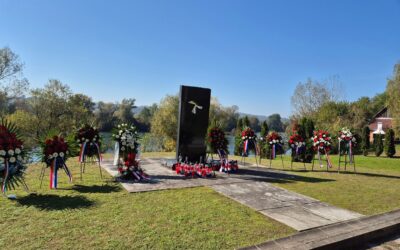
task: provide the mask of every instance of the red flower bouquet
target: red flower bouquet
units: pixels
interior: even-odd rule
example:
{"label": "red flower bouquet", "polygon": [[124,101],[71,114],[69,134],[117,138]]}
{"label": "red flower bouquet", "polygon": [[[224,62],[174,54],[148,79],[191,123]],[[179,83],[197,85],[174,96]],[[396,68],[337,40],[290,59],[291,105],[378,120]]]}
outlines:
{"label": "red flower bouquet", "polygon": [[213,127],[209,129],[207,137],[207,141],[210,148],[213,153],[218,153],[219,150],[222,150],[228,153],[228,141],[223,130],[218,127]]}
{"label": "red flower bouquet", "polygon": [[282,145],[283,143],[282,137],[276,132],[272,132],[268,134],[266,138],[267,142],[271,145],[273,144],[277,144]]}
{"label": "red flower bouquet", "polygon": [[313,141],[314,150],[316,151],[320,151],[322,153],[329,152],[331,148],[331,138],[329,132],[322,130],[317,130],[319,131],[314,131],[314,135],[312,139]]}
{"label": "red flower bouquet", "polygon": [[206,164],[195,164],[183,163],[179,162],[175,164],[175,170],[177,174],[180,174],[185,176],[186,177],[192,177],[192,178],[196,177],[205,178],[209,177],[213,177],[215,176],[214,171],[212,167]]}
{"label": "red flower bouquet", "polygon": [[0,127],[0,182],[3,193],[12,188],[20,183],[26,184],[23,181],[23,175],[26,168],[24,164],[24,157],[26,153],[24,149],[22,140],[19,139],[16,128],[14,125],[4,120],[1,120]]}
{"label": "red flower bouquet", "polygon": [[291,135],[288,142],[289,146],[293,149],[298,149],[304,147],[305,147],[306,144],[303,137],[298,134],[294,134],[292,135]]}
{"label": "red flower bouquet", "polygon": [[52,138],[46,139],[43,145],[43,155],[42,160],[50,169],[50,189],[57,188],[58,178],[58,169],[64,169],[64,170],[69,178],[70,182],[72,182],[72,175],[67,166],[66,165],[66,161],[69,155],[68,146],[67,142],[65,142],[63,137],[59,136],[53,136]]}
{"label": "red flower bouquet", "polygon": [[242,131],[242,139],[243,141],[248,140],[254,140],[255,142],[256,138],[257,138],[255,133],[251,128],[247,127],[246,129]]}

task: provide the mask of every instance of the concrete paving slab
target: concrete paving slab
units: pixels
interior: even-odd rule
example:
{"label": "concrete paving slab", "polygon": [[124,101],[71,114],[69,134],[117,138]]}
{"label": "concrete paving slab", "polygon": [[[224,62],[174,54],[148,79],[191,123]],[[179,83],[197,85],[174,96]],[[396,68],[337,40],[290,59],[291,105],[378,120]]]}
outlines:
{"label": "concrete paving slab", "polygon": [[297,206],[289,206],[287,207],[277,208],[258,211],[263,214],[280,222],[289,226],[299,231],[307,230],[313,228],[319,227],[325,225],[331,224],[331,221],[323,217],[317,215],[306,210],[301,207]]}

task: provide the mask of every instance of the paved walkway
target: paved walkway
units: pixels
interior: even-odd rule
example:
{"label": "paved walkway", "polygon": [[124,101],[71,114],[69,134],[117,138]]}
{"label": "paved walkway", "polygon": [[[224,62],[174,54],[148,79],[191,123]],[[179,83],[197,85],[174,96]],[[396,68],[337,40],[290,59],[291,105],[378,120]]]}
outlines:
{"label": "paved walkway", "polygon": [[[248,167],[241,166],[238,173],[229,175],[222,173],[217,173],[217,178],[186,178],[161,165],[159,160],[151,159],[144,159],[141,164],[146,173],[150,175],[153,180],[149,183],[125,182],[121,183],[128,192],[138,192],[178,188],[202,186],[209,186],[218,192],[258,211],[263,214],[300,231],[361,217],[363,215],[332,206],[309,197],[305,196],[274,186],[270,183],[292,182],[297,181],[309,182],[312,183],[332,180],[314,178],[310,178],[287,174],[279,171],[262,168]],[[112,176],[117,174],[116,166],[112,166],[111,162],[107,162],[102,165]]]}

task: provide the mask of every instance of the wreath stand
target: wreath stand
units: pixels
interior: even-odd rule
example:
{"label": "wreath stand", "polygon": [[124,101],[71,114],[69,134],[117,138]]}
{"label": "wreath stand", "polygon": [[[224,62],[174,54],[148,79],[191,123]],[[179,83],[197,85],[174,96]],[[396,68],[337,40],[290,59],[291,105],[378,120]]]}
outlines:
{"label": "wreath stand", "polygon": [[[293,163],[296,162],[301,162],[299,161],[295,161],[294,162],[293,157],[291,157],[291,170],[293,170]],[[305,160],[304,162],[304,158],[302,162],[304,166],[304,170],[307,170]],[[299,156],[301,154],[296,153],[298,152],[296,150],[295,156]],[[292,149],[293,151],[293,148]]]}
{"label": "wreath stand", "polygon": [[[272,159],[273,161],[272,157],[272,153],[271,151],[270,159],[270,163],[269,168],[272,168]],[[280,156],[282,164],[282,168],[284,169],[284,163],[282,154],[280,154]]]}
{"label": "wreath stand", "polygon": [[[24,190],[28,193],[30,193],[29,187],[28,186],[25,181],[24,178],[21,178],[20,180],[23,186]],[[16,199],[16,195],[6,195],[6,191],[7,192],[6,190],[4,193],[2,193],[4,197],[8,198],[9,199]],[[0,182],[1,188],[4,184],[4,179],[3,182]]]}
{"label": "wreath stand", "polygon": [[[351,166],[352,164],[353,166],[354,171],[356,174],[356,167],[354,154],[350,155],[348,149],[346,149],[343,151],[343,155],[340,149],[340,141],[339,143],[339,166],[338,171],[340,174],[341,168],[341,163],[344,163],[344,168],[345,172],[347,169],[347,165]],[[342,156],[344,156],[344,160],[342,160]],[[349,154],[349,157],[346,156],[348,156]]]}
{"label": "wreath stand", "polygon": [[43,181],[45,174],[47,168],[48,168],[46,164],[43,164],[43,166],[41,170],[40,177],[39,175],[40,183],[40,190],[42,187]]}
{"label": "wreath stand", "polygon": [[103,179],[101,167],[101,160],[99,155],[97,158],[97,160],[95,159],[96,157],[88,157],[86,156],[83,161],[80,162],[80,178],[82,181],[82,174],[86,172],[85,171],[86,164],[98,164],[100,175],[101,179]]}
{"label": "wreath stand", "polygon": [[[254,148],[255,158],[256,164],[258,168],[260,162],[260,165],[261,163],[261,159],[259,163],[257,157],[257,154],[258,148],[257,143],[253,141]],[[245,165],[246,161],[245,163],[245,157],[246,159],[248,157],[248,153],[246,153],[251,150],[247,150],[247,152],[244,152],[242,154],[241,161],[242,165]]]}
{"label": "wreath stand", "polygon": [[[329,161],[327,157],[326,158],[327,153],[325,149],[324,148],[325,156],[324,158],[322,155],[319,157],[322,157],[318,159],[317,160],[315,156],[319,154],[315,154],[313,155],[312,166],[312,170],[313,172],[314,168],[315,161],[317,161],[321,162],[321,166],[322,166],[322,162],[324,162],[325,160],[327,168],[327,172],[329,172]],[[332,163],[331,166],[332,167],[333,167]]]}

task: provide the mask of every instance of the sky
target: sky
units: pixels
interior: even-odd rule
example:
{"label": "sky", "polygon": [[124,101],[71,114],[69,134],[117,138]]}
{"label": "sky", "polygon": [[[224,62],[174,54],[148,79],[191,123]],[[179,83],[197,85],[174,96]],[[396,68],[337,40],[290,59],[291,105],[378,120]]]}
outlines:
{"label": "sky", "polygon": [[126,98],[135,98],[137,105],[148,105],[159,102],[165,95],[178,93],[180,84],[212,88],[212,94],[225,106],[238,105],[240,112],[262,115],[278,113],[287,118],[292,112],[290,99],[297,84],[310,78],[321,81],[333,76],[339,77],[346,100],[353,101],[362,96],[372,96],[385,90],[387,79],[392,76],[393,66],[400,61],[400,0],[377,1],[373,0],[304,0],[300,1],[277,0],[273,1],[239,0],[158,0],[129,1],[115,0],[102,1],[96,0],[0,0],[0,47],[8,46],[25,62],[24,73],[33,88],[43,87],[49,79],[57,79],[69,85],[74,92],[89,95],[96,101],[116,102]]}

